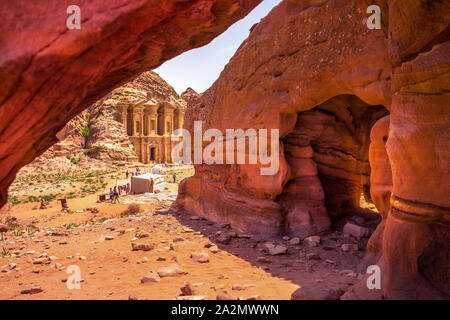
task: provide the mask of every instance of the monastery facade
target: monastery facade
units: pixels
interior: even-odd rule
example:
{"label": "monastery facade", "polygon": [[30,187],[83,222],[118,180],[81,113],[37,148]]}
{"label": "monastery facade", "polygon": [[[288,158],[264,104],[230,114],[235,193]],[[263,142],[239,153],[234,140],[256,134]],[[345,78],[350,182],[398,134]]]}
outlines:
{"label": "monastery facade", "polygon": [[[182,129],[184,120],[184,109],[167,101],[155,104],[153,100],[134,104],[125,104],[117,106],[117,113],[118,119],[125,127],[130,140],[133,145],[139,161],[146,164],[157,163],[172,163],[171,153],[173,147],[181,141],[181,136],[174,137],[173,133],[177,129]],[[173,137],[175,141],[171,141]]]}

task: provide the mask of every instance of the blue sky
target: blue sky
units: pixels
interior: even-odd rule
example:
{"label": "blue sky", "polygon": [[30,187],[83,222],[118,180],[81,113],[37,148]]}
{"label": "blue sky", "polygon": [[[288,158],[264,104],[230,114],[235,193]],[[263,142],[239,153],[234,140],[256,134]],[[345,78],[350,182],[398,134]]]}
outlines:
{"label": "blue sky", "polygon": [[164,79],[180,94],[187,89],[189,86],[199,93],[203,92],[210,87],[219,76],[224,67],[229,61],[244,40],[248,37],[250,28],[268,14],[272,8],[281,2],[281,0],[265,0],[243,19],[237,22],[226,31],[207,45],[203,47],[186,52],[166,62],[161,66],[154,70]]}

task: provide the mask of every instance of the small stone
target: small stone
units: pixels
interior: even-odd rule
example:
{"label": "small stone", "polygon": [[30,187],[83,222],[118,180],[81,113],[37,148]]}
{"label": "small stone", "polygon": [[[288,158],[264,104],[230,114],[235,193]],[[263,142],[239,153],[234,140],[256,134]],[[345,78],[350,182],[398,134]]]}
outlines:
{"label": "small stone", "polygon": [[325,285],[316,285],[318,286],[310,285],[306,285],[296,290],[291,296],[291,300],[339,300],[340,292]]}
{"label": "small stone", "polygon": [[320,236],[310,236],[312,237],[305,238],[304,241],[309,247],[316,247],[321,243],[321,239]]}
{"label": "small stone", "polygon": [[344,226],[343,231],[344,233],[349,234],[358,239],[361,239],[362,237],[366,237],[370,234],[370,230],[368,228],[362,227],[358,225],[352,223],[348,223]]}
{"label": "small stone", "polygon": [[50,261],[48,258],[45,257],[41,258],[33,259],[33,264],[44,264]]}
{"label": "small stone", "polygon": [[105,236],[105,240],[110,241],[115,239],[115,237],[113,236],[107,235],[109,236]]}
{"label": "small stone", "polygon": [[44,291],[38,286],[34,286],[32,287],[27,287],[21,290],[21,294],[36,294]]}
{"label": "small stone", "polygon": [[128,296],[128,300],[133,301],[137,301],[138,299],[136,295],[135,294],[131,294]]}
{"label": "small stone", "polygon": [[215,254],[221,251],[220,250],[217,246],[213,245],[215,246],[211,246],[210,249],[211,253]]}
{"label": "small stone", "polygon": [[209,255],[205,252],[193,252],[195,253],[191,253],[191,259],[199,263],[207,263],[211,260],[209,260]]}
{"label": "small stone", "polygon": [[221,244],[225,244],[226,245],[230,243],[232,238],[229,234],[221,234],[216,238],[216,242]]}
{"label": "small stone", "polygon": [[234,300],[234,298],[230,295],[229,295],[227,291],[223,291],[216,296],[216,300]]}
{"label": "small stone", "polygon": [[234,284],[233,286],[232,284],[232,290],[236,291],[240,291],[245,290],[242,286],[238,284]]}
{"label": "small stone", "polygon": [[9,227],[8,226],[4,224],[0,224],[0,233],[5,233],[9,231]]}
{"label": "small stone", "polygon": [[282,239],[285,241],[289,241],[290,239],[290,237],[286,236],[285,235]]}
{"label": "small stone", "polygon": [[297,237],[293,237],[295,238],[290,239],[289,244],[292,245],[299,245],[300,243],[300,239]]}
{"label": "small stone", "polygon": [[156,283],[160,282],[160,278],[159,274],[156,273],[152,271],[151,271],[145,275],[141,280],[141,284],[150,283]]}
{"label": "small stone", "polygon": [[210,242],[209,242],[205,244],[204,247],[205,248],[209,248],[213,246],[214,244]]}
{"label": "small stone", "polygon": [[281,245],[278,245],[270,249],[269,250],[269,254],[273,256],[276,255],[282,255],[287,253],[287,248]]}
{"label": "small stone", "polygon": [[182,287],[180,288],[182,297],[183,296],[193,296],[195,295],[195,291],[193,287],[189,281],[186,281]]}
{"label": "small stone", "polygon": [[166,267],[159,268],[157,271],[158,275],[163,278],[164,277],[168,277],[185,275],[189,272],[187,272],[181,268],[178,264],[175,263],[171,265]]}
{"label": "small stone", "polygon": [[132,251],[149,251],[154,249],[156,245],[152,244],[134,243],[132,243],[132,244]]}

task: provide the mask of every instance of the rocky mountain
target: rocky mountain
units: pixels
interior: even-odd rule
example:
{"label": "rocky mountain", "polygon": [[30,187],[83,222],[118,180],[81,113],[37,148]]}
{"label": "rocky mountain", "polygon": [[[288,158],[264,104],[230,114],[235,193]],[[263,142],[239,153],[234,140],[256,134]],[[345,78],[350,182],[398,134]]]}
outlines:
{"label": "rocky mountain", "polygon": [[[34,160],[29,166],[35,169],[42,168],[49,170],[53,168],[61,169],[66,164],[70,166],[74,162],[78,165],[84,161],[88,162],[96,159],[104,162],[117,161],[136,162],[137,158],[133,146],[128,137],[126,130],[121,122],[117,121],[116,106],[120,104],[134,104],[144,101],[151,101],[156,103],[167,102],[184,109],[186,108],[186,103],[166,81],[153,71],[143,73],[132,81],[114,90],[105,97],[74,118],[57,134],[58,142],[41,156]],[[193,97],[197,94],[191,88]]]}

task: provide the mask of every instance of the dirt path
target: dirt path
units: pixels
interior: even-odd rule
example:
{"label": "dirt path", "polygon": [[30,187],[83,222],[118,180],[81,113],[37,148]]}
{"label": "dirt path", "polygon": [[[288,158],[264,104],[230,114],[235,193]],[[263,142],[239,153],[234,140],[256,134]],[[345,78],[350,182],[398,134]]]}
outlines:
{"label": "dirt path", "polygon": [[[190,282],[195,290],[194,295],[214,300],[220,292],[225,291],[234,298],[289,299],[293,291],[306,284],[323,283],[332,288],[344,290],[357,281],[356,267],[364,251],[343,252],[341,245],[345,243],[358,244],[356,240],[338,232],[322,235],[320,244],[313,248],[305,241],[298,244],[290,244],[289,239],[259,239],[238,234],[225,225],[221,225],[184,213],[176,213],[169,211],[171,200],[158,201],[154,198],[143,201],[143,196],[127,196],[121,198],[121,204],[95,203],[97,195],[90,195],[84,198],[67,200],[72,211],[85,211],[61,214],[59,202],[53,200],[45,210],[35,210],[32,203],[15,205],[10,213],[22,227],[6,234],[1,245],[6,255],[0,259],[0,299],[127,299],[131,293],[139,299],[175,299],[181,294],[180,288],[186,281]],[[148,273],[175,263],[188,273],[184,275],[165,277],[158,282],[141,283],[141,279]],[[69,266],[78,266],[81,272],[81,289],[69,290],[65,281],[70,276],[66,271]],[[284,254],[273,256],[267,253],[267,241],[287,249]],[[128,216],[123,214],[129,205],[123,202],[140,202],[141,213]],[[209,256],[209,263],[200,263],[191,259],[191,253],[204,252]],[[169,189],[159,196],[169,200],[176,195],[177,184],[169,184]],[[132,243],[153,244],[154,248],[149,251],[132,251]],[[21,294],[22,289],[35,286],[44,291],[34,294]],[[100,213],[92,213],[84,209],[95,206]],[[36,233],[28,224],[39,228]],[[212,243],[218,246],[209,248]]]}

